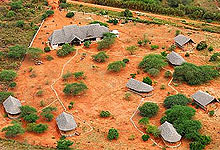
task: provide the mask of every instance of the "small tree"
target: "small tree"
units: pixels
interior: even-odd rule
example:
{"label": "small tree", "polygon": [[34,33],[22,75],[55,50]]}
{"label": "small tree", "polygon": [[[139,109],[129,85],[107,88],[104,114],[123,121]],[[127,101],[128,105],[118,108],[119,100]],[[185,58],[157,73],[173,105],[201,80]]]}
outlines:
{"label": "small tree", "polygon": [[64,81],[68,80],[68,79],[73,77],[73,73],[68,71],[66,71],[68,72],[63,75],[62,76],[63,80],[66,80]]}
{"label": "small tree", "polygon": [[1,93],[0,91],[0,103],[1,103],[5,100],[10,96],[14,96],[14,93],[12,92],[6,92],[2,91]]}
{"label": "small tree", "polygon": [[125,49],[132,55],[138,50],[137,46],[133,45],[134,46],[130,46]]}
{"label": "small tree", "polygon": [[2,131],[2,132],[6,131],[5,134],[6,137],[15,137],[19,134],[23,134],[25,131],[22,127],[20,123],[16,122],[11,122],[14,124],[12,126],[8,126],[3,128]]}
{"label": "small tree", "polygon": [[115,42],[115,37],[104,37],[104,39],[98,42],[98,47],[96,48],[100,51],[101,50],[110,48]]}
{"label": "small tree", "polygon": [[149,102],[144,103],[142,106],[141,106],[138,108],[140,112],[140,115],[144,117],[152,117],[156,115],[159,109],[158,105],[155,103]]}
{"label": "small tree", "polygon": [[168,49],[168,51],[174,51],[176,49],[176,45],[175,44],[171,45]]}
{"label": "small tree", "polygon": [[111,115],[109,111],[101,111],[100,113],[100,117],[105,118],[110,116]]}
{"label": "small tree", "polygon": [[117,72],[122,71],[120,70],[126,66],[124,62],[122,61],[116,61],[111,63],[110,63],[107,68],[108,71]]}
{"label": "small tree", "polygon": [[214,49],[212,46],[209,46],[208,49],[208,51],[212,52]]}
{"label": "small tree", "polygon": [[106,54],[103,50],[102,52],[97,53],[99,54],[93,55],[92,54],[92,59],[97,62],[101,63],[106,61],[107,58],[109,58],[107,54],[106,56]]}
{"label": "small tree", "polygon": [[73,145],[73,142],[69,140],[64,139],[60,139],[57,143],[56,149],[57,148],[59,150],[71,150],[70,146]]}
{"label": "small tree", "polygon": [[213,116],[215,112],[214,111],[214,110],[210,111],[209,112],[209,116]]}
{"label": "small tree", "polygon": [[149,123],[149,118],[148,117],[144,117],[140,119],[138,123],[141,125],[143,125],[144,127],[148,127],[147,126]]}
{"label": "small tree", "polygon": [[41,116],[47,120],[45,121],[50,121],[54,118],[54,114],[53,116],[52,112],[57,110],[57,108],[56,107],[52,107],[51,106],[44,108],[42,111]]}
{"label": "small tree", "polygon": [[23,20],[18,20],[16,23],[16,27],[20,27],[20,28],[24,27],[24,23],[25,24]]}
{"label": "small tree", "polygon": [[185,106],[192,101],[190,100],[192,99],[187,98],[185,95],[181,94],[178,94],[174,95],[166,97],[166,99],[164,101],[164,105],[166,108],[170,108],[174,106],[175,105],[180,105]]}
{"label": "small tree", "polygon": [[209,60],[210,62],[215,61],[216,61],[220,60],[220,53],[218,52],[216,53],[215,53],[211,56]]}
{"label": "small tree", "polygon": [[52,10],[47,10],[45,14],[48,16],[48,17],[53,15],[54,13],[54,11]]}
{"label": "small tree", "polygon": [[23,46],[19,45],[14,46],[10,47],[9,48],[8,56],[9,58],[18,59],[22,59],[25,55],[27,49]]}
{"label": "small tree", "polygon": [[149,85],[152,85],[152,81],[150,77],[147,77],[143,78],[143,81],[141,81]]}
{"label": "small tree", "polygon": [[66,15],[67,18],[71,18],[74,17],[75,13],[74,15],[74,12],[68,12]]}
{"label": "small tree", "polygon": [[148,125],[146,132],[151,134],[155,137],[159,137],[160,133],[160,132],[157,126],[152,125]]}
{"label": "small tree", "polygon": [[151,45],[151,50],[154,50],[159,48],[159,46],[157,45]]}
{"label": "small tree", "polygon": [[152,68],[148,70],[149,75],[152,75],[150,76],[155,77],[159,75],[160,71],[159,70],[155,68]]}
{"label": "small tree", "polygon": [[109,141],[110,139],[110,141],[114,139],[116,139],[117,140],[119,136],[119,134],[117,130],[118,129],[111,128],[110,130],[109,128],[108,136],[107,137]]}
{"label": "small tree", "polygon": [[151,137],[149,135],[145,134],[142,135],[142,140],[145,141],[149,141],[147,140]]}
{"label": "small tree", "polygon": [[46,124],[38,124],[33,127],[33,132],[37,133],[41,133],[45,132],[48,128],[48,125]]}
{"label": "small tree", "polygon": [[171,71],[166,71],[164,75],[165,78],[169,78],[173,76],[172,75]]}
{"label": "small tree", "polygon": [[20,117],[24,117],[30,114],[33,114],[37,112],[37,110],[33,107],[26,105],[20,107],[21,112]]}
{"label": "small tree", "polygon": [[82,70],[81,72],[77,72],[73,73],[73,74],[75,78],[75,79],[79,79],[84,77],[84,72]]}
{"label": "small tree", "polygon": [[84,44],[84,46],[87,48],[89,48],[91,44],[91,41],[87,40],[89,41],[85,41]]}
{"label": "small tree", "polygon": [[64,89],[63,91],[66,95],[70,95],[75,96],[80,94],[86,90],[87,89],[88,89],[86,85],[85,84],[81,82],[82,83],[77,83],[67,84]]}
{"label": "small tree", "polygon": [[16,72],[15,72],[12,70],[2,70],[0,73],[0,81],[5,82],[9,82],[14,80],[17,75]]}
{"label": "small tree", "polygon": [[206,49],[208,46],[206,42],[207,41],[200,41],[202,42],[198,43],[196,49],[199,51]]}
{"label": "small tree", "polygon": [[32,59],[38,59],[42,56],[40,55],[44,53],[41,49],[37,48],[28,48],[27,53],[28,56]]}
{"label": "small tree", "polygon": [[124,9],[126,10],[122,12],[123,16],[126,17],[133,17],[133,16],[132,12],[128,9]]}
{"label": "small tree", "polygon": [[15,10],[20,9],[23,7],[22,2],[23,1],[12,1],[14,2],[10,2],[9,4],[11,8],[11,10]]}
{"label": "small tree", "polygon": [[60,48],[57,52],[57,56],[62,57],[69,55],[71,52],[76,51],[76,49],[68,44],[64,44],[61,49]]}
{"label": "small tree", "polygon": [[50,50],[51,52],[50,47],[49,48],[48,46],[44,48],[44,52],[50,52]]}
{"label": "small tree", "polygon": [[25,115],[24,118],[25,121],[31,123],[36,122],[37,119],[38,121],[39,117],[37,114],[31,113],[32,114]]}

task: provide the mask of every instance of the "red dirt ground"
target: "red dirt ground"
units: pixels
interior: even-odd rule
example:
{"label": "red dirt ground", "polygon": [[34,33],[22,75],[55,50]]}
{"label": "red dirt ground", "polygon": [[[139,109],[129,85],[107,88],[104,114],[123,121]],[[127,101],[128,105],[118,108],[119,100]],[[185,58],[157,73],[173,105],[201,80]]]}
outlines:
{"label": "red dirt ground", "polygon": [[[110,29],[118,29],[121,37],[117,39],[115,44],[107,51],[109,58],[107,62],[100,64],[92,62],[91,55],[97,53],[96,44],[92,44],[91,48],[85,49],[79,46],[77,48],[79,53],[66,67],[64,72],[69,71],[71,72],[84,71],[87,78],[82,81],[88,86],[88,90],[83,95],[72,97],[65,96],[62,91],[66,82],[60,80],[56,83],[55,87],[66,108],[72,100],[75,102],[74,107],[70,112],[74,114],[79,125],[78,130],[81,134],[80,136],[68,138],[74,142],[74,146],[80,149],[93,150],[106,149],[110,150],[113,149],[122,150],[126,149],[131,150],[146,150],[151,149],[156,150],[161,148],[153,146],[151,141],[145,142],[141,141],[141,134],[134,128],[129,119],[141,100],[141,98],[133,93],[130,101],[125,101],[124,96],[127,91],[125,85],[129,78],[131,73],[136,73],[138,64],[144,55],[151,53],[159,53],[163,51],[160,47],[164,46],[168,47],[173,43],[173,39],[175,32],[178,28],[169,26],[148,25],[130,23],[123,25],[110,25]],[[52,51],[43,55],[43,65],[35,66],[32,61],[26,58],[18,72],[18,76],[16,80],[17,86],[13,91],[18,98],[22,100],[22,105],[30,105],[40,110],[40,101],[44,100],[47,105],[56,99],[55,95],[50,88],[51,83],[60,75],[63,64],[76,54],[73,53],[69,56],[62,58],[57,58],[56,51]],[[72,24],[84,25],[89,23],[91,19],[103,21],[107,18],[91,14],[76,13],[73,19],[65,18],[66,12],[55,9],[55,15],[46,20],[32,46],[44,49],[45,45],[41,42],[46,42],[53,30],[62,28],[62,26]],[[26,133],[15,138],[16,140],[25,141],[31,144],[56,147],[56,141],[61,137],[56,126],[55,120],[49,123],[40,119],[38,122],[48,123],[49,128],[45,133],[41,134]],[[219,109],[214,117],[210,117],[203,111],[199,109],[198,110],[195,118],[200,120],[203,125],[202,132],[211,136],[213,140],[211,144],[205,149],[216,150],[220,147],[220,138],[219,134],[220,128]],[[158,115],[150,119],[150,123],[159,126],[159,120],[163,115],[164,109],[161,104],[169,92],[174,95],[176,93],[167,85],[169,81],[163,77],[164,69],[158,77],[152,79],[156,81],[153,86],[155,90],[152,97],[145,98],[145,101],[152,101],[158,103],[160,107]],[[220,97],[219,89],[220,81],[219,79],[200,86],[189,86],[184,84],[180,84],[175,88],[180,92],[189,96],[199,89],[212,92],[216,97]],[[142,38],[145,33],[152,43],[159,45],[159,49],[154,51],[150,50],[149,46],[140,48],[134,56],[128,54],[125,49],[128,46],[136,44],[138,39]],[[218,42],[220,35],[203,32],[197,32],[185,29],[180,30],[185,34],[192,33],[190,36],[197,42],[205,39],[209,41]],[[129,57],[130,61],[122,71],[118,73],[110,73],[106,71],[107,66],[110,62],[123,59]],[[190,57],[184,57],[188,62],[200,65],[207,64],[208,58],[205,53],[195,51]],[[106,138],[108,130],[113,127],[119,130],[119,140],[110,142]],[[101,110],[109,110],[113,116],[105,119],[98,117]],[[4,118],[2,114],[0,117],[1,121],[0,123],[2,128],[6,126],[10,123],[10,119]],[[59,109],[54,113],[55,117],[64,110],[57,101],[51,106],[55,106]],[[95,128],[92,132],[86,133],[90,128],[84,124],[76,117],[79,117]],[[177,149],[185,150],[189,149],[188,141],[184,140],[182,146]],[[136,79],[140,80],[148,75],[142,72],[137,75]],[[36,96],[36,92],[41,89],[45,93],[40,97]],[[46,61],[45,56],[50,55],[55,58],[51,61]],[[134,118],[136,124],[141,117],[136,114]],[[83,53],[87,53],[85,59],[79,60]],[[127,140],[131,135],[135,135],[135,140]],[[162,84],[166,85],[166,90],[161,90],[160,88]],[[99,67],[96,70],[92,69],[93,64]],[[69,83],[76,82],[75,78],[69,81]],[[30,77],[32,73],[36,74],[35,78]],[[0,137],[4,137],[4,133],[0,132]],[[165,68],[173,70],[170,65]],[[50,3],[56,8],[58,4],[54,4]],[[220,47],[215,47],[218,52]],[[162,141],[157,139],[160,145]],[[31,66],[33,71],[29,72]],[[184,52],[180,54],[184,56]],[[4,113],[1,108],[1,113]]]}

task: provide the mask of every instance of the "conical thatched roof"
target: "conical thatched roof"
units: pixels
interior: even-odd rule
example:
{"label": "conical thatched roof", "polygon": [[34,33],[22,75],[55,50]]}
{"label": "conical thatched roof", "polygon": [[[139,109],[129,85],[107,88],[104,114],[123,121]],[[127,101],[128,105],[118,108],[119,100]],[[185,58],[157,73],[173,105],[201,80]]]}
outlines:
{"label": "conical thatched roof", "polygon": [[167,58],[170,63],[177,66],[181,65],[185,62],[184,58],[177,53],[173,51],[171,53],[167,55]]}
{"label": "conical thatched roof", "polygon": [[20,112],[21,102],[20,101],[12,96],[9,96],[3,103],[3,105],[5,109],[6,112],[13,115],[19,114],[21,111]]}
{"label": "conical thatched roof", "polygon": [[74,118],[71,114],[64,112],[62,112],[56,119],[56,120],[59,130],[64,131],[70,131],[76,128],[77,126],[76,122],[75,122]]}
{"label": "conical thatched roof", "polygon": [[166,121],[159,127],[159,129],[161,133],[162,138],[166,141],[169,142],[177,142],[181,140],[181,135],[177,133],[176,129],[174,128],[172,124]]}
{"label": "conical thatched roof", "polygon": [[143,82],[136,80],[132,78],[127,82],[126,86],[130,89],[138,92],[144,93],[149,92],[151,92],[153,89],[153,87]]}

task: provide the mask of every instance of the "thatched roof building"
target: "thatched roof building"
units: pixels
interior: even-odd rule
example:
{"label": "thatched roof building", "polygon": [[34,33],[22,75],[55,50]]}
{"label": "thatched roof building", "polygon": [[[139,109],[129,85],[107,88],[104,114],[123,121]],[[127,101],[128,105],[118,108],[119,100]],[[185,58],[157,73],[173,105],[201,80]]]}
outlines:
{"label": "thatched roof building", "polygon": [[185,44],[191,43],[195,43],[192,39],[181,34],[179,35],[177,35],[174,39],[175,43],[178,47],[183,48]]}
{"label": "thatched roof building", "polygon": [[169,62],[173,65],[177,66],[181,65],[185,62],[186,62],[182,56],[181,56],[177,53],[173,51],[171,53],[167,55],[167,58]]}
{"label": "thatched roof building", "polygon": [[181,135],[177,133],[176,129],[174,128],[172,124],[166,121],[159,127],[159,128],[162,137],[165,141],[170,142],[172,143],[177,142],[181,140]]}
{"label": "thatched roof building", "polygon": [[206,109],[206,106],[210,103],[215,100],[215,98],[206,92],[204,92],[200,90],[198,91],[191,96],[194,100],[201,108]]}
{"label": "thatched roof building", "polygon": [[69,131],[74,130],[77,126],[76,122],[75,122],[74,118],[71,114],[64,112],[62,112],[56,119],[57,124],[60,131]]}
{"label": "thatched roof building", "polygon": [[132,90],[137,91],[135,92],[146,93],[151,92],[153,89],[153,87],[143,82],[136,80],[132,78],[127,82],[126,87],[127,87]]}
{"label": "thatched roof building", "polygon": [[19,100],[12,96],[9,96],[3,103],[3,105],[5,109],[5,110],[8,114],[15,115],[19,114],[21,112],[20,107],[22,106],[20,100]]}

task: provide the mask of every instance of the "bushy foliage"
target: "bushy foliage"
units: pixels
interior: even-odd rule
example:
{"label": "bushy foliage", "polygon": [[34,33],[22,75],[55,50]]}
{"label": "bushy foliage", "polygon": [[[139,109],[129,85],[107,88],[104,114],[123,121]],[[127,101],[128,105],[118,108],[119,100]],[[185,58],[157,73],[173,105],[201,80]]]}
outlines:
{"label": "bushy foliage", "polygon": [[57,108],[56,107],[52,107],[51,106],[44,108],[42,111],[41,116],[47,120],[45,121],[50,121],[54,118],[54,114],[53,116],[52,112],[57,110]]}
{"label": "bushy foliage", "polygon": [[43,52],[44,51],[38,48],[31,48],[33,47],[27,49],[27,55],[32,59],[39,59],[41,56],[41,54],[45,53]]}
{"label": "bushy foliage", "polygon": [[159,46],[157,45],[151,45],[151,50],[154,50],[159,48]]}
{"label": "bushy foliage", "polygon": [[70,146],[73,145],[73,142],[69,140],[64,139],[60,139],[57,143],[56,149],[57,148],[59,150],[71,150]]}
{"label": "bushy foliage", "polygon": [[220,60],[220,53],[218,52],[216,53],[215,53],[211,56],[209,60],[210,62]]}
{"label": "bushy foliage", "polygon": [[129,59],[125,58],[122,60],[122,61],[127,64],[128,62],[129,64]]}
{"label": "bushy foliage", "polygon": [[73,73],[73,74],[75,78],[75,79],[79,79],[84,77],[84,72],[82,71],[78,72]]}
{"label": "bushy foliage", "polygon": [[46,124],[36,124],[33,128],[33,132],[37,133],[41,133],[45,132],[48,128],[48,125]]}
{"label": "bushy foliage", "polygon": [[145,134],[142,135],[142,140],[145,141],[149,141],[147,140],[151,137],[149,135]]}
{"label": "bushy foliage", "polygon": [[100,26],[103,26],[108,27],[108,24],[106,23],[104,23],[100,21],[93,21],[89,23],[92,24],[100,24]]}
{"label": "bushy foliage", "polygon": [[207,41],[201,41],[201,42],[197,44],[196,49],[200,51],[206,49],[208,46],[206,42]]}
{"label": "bushy foliage", "polygon": [[20,27],[20,28],[24,27],[24,23],[25,24],[23,20],[18,20],[16,23],[16,27]]}
{"label": "bushy foliage", "polygon": [[98,46],[97,49],[100,50],[107,49],[111,47],[115,42],[115,37],[107,37],[107,36],[103,38],[104,39],[98,42]]}
{"label": "bushy foliage", "polygon": [[16,122],[12,122],[13,124],[13,125],[5,127],[2,129],[2,132],[6,131],[5,134],[6,137],[15,137],[19,134],[23,134],[25,131],[22,127],[20,123]]}
{"label": "bushy foliage", "polygon": [[160,133],[160,132],[157,126],[152,125],[148,125],[147,129],[146,130],[147,133],[151,134],[155,137],[159,137]]}
{"label": "bushy foliage", "polygon": [[135,52],[136,51],[138,50],[137,46],[133,45],[126,48],[126,49],[132,56]]}
{"label": "bushy foliage", "polygon": [[176,49],[176,45],[174,44],[172,44],[168,49],[168,51],[174,51]]}
{"label": "bushy foliage", "polygon": [[31,123],[36,122],[37,119],[38,121],[39,117],[37,114],[33,113],[29,114],[24,116],[24,121]]}
{"label": "bushy foliage", "polygon": [[100,113],[100,117],[105,118],[110,116],[111,115],[109,111],[101,111]]}
{"label": "bushy foliage", "polygon": [[22,2],[21,0],[17,1],[10,2],[10,4],[9,4],[11,8],[11,10],[17,10],[22,8],[23,7]]}
{"label": "bushy foliage", "polygon": [[58,50],[56,54],[58,55],[56,56],[63,57],[69,55],[70,53],[76,50],[76,49],[68,44],[64,44],[61,49]]}
{"label": "bushy foliage", "polygon": [[10,96],[14,96],[14,93],[12,92],[8,92],[0,91],[0,103],[1,103],[5,100]]}
{"label": "bushy foliage", "polygon": [[73,77],[73,73],[68,71],[66,71],[68,72],[62,75],[63,80],[66,80],[64,81],[68,80],[68,79]]}
{"label": "bushy foliage", "polygon": [[92,55],[92,59],[97,62],[101,63],[106,61],[107,58],[109,58],[107,54],[103,51],[101,52],[100,52],[97,54],[96,55]]}
{"label": "bushy foliage", "polygon": [[68,12],[66,15],[67,18],[71,18],[74,17],[75,13],[74,15],[74,12]]}
{"label": "bushy foliage", "polygon": [[150,69],[154,68],[159,70],[163,69],[161,68],[167,65],[167,61],[166,63],[165,60],[163,56],[156,54],[150,54],[146,56],[145,56],[139,64],[139,68],[144,70],[144,72],[148,72]]}
{"label": "bushy foliage", "polygon": [[21,112],[20,117],[24,117],[30,114],[33,114],[37,112],[37,110],[33,107],[26,105],[20,107]]}
{"label": "bushy foliage", "polygon": [[144,103],[142,106],[141,106],[138,108],[140,112],[140,115],[144,117],[152,117],[156,115],[159,109],[158,105],[155,103],[149,102]]}
{"label": "bushy foliage", "polygon": [[122,61],[116,61],[111,63],[110,63],[107,68],[108,71],[117,72],[122,71],[120,70],[126,66],[124,62]]}
{"label": "bushy foliage", "polygon": [[172,77],[172,75],[171,71],[166,71],[164,75],[165,79],[166,78]]}
{"label": "bushy foliage", "polygon": [[85,84],[81,82],[82,83],[75,83],[67,84],[64,89],[63,91],[66,95],[70,95],[74,96],[78,95],[82,93],[87,89],[88,89],[86,85]]}
{"label": "bushy foliage", "polygon": [[208,49],[208,51],[212,52],[214,49],[212,46],[209,46]]}
{"label": "bushy foliage", "polygon": [[149,123],[149,118],[147,117],[143,117],[139,120],[138,124],[143,125],[145,128]]}
{"label": "bushy foliage", "polygon": [[150,77],[147,77],[143,78],[143,81],[141,81],[149,85],[152,85],[152,81]]}
{"label": "bushy foliage", "polygon": [[155,68],[152,68],[148,70],[149,75],[153,77],[155,77],[159,75],[160,71],[159,70]]}
{"label": "bushy foliage", "polygon": [[179,105],[186,106],[190,101],[191,103],[191,99],[187,98],[185,95],[181,94],[177,94],[175,95],[169,96],[165,98],[164,102],[164,106],[167,108],[170,108],[174,106],[175,105]]}
{"label": "bushy foliage", "polygon": [[46,58],[47,61],[51,61],[55,59],[50,55],[47,55]]}
{"label": "bushy foliage", "polygon": [[180,66],[175,67],[173,75],[174,79],[174,80],[179,81],[185,81],[187,84],[192,85],[198,85],[206,82],[213,79],[214,78],[218,76],[219,76],[219,72],[214,68],[216,67],[206,65],[204,66],[197,66],[193,64],[189,63],[185,63]]}
{"label": "bushy foliage", "polygon": [[116,139],[117,140],[119,136],[119,134],[117,130],[118,129],[111,128],[110,130],[109,128],[108,136],[107,137],[109,141],[110,139],[110,141],[114,139]]}
{"label": "bushy foliage", "polygon": [[8,82],[13,81],[16,77],[17,76],[16,72],[15,72],[12,70],[2,70],[0,73],[0,81],[4,82]]}
{"label": "bushy foliage", "polygon": [[133,17],[133,16],[132,12],[128,9],[124,9],[126,10],[122,12],[123,16],[126,17]]}
{"label": "bushy foliage", "polygon": [[19,45],[14,46],[10,47],[9,48],[8,56],[9,58],[18,59],[22,59],[25,55],[27,49],[23,46]]}
{"label": "bushy foliage", "polygon": [[51,52],[50,47],[49,48],[48,46],[44,48],[44,52],[50,52],[50,50]]}
{"label": "bushy foliage", "polygon": [[91,43],[91,41],[85,41],[84,44],[85,47],[88,48],[90,47]]}

